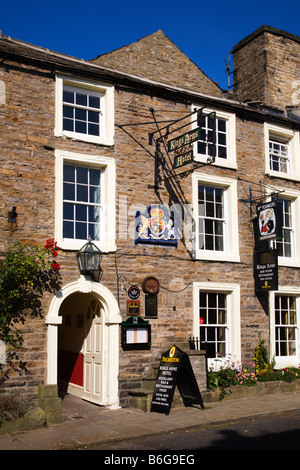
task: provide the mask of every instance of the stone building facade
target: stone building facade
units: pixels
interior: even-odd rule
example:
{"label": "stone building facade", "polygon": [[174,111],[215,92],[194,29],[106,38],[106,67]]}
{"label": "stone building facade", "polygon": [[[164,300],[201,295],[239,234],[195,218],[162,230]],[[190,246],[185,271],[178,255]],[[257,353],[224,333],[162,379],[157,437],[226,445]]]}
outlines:
{"label": "stone building facade", "polygon": [[[23,354],[28,374],[11,376],[6,385],[20,388],[29,396],[36,396],[38,385],[63,383],[71,393],[105,406],[128,406],[130,390],[142,388],[142,381],[163,352],[174,344],[188,351],[190,337],[201,338],[200,349],[206,348],[208,365],[214,367],[227,358],[233,361],[252,361],[254,350],[260,336],[266,340],[277,366],[299,364],[300,290],[300,208],[299,75],[299,37],[264,26],[233,48],[234,88],[223,92],[160,31],[135,43],[90,61],[83,61],[3,36],[0,41],[1,63],[0,73],[1,217],[1,253],[16,240],[42,245],[52,236],[58,241],[62,281],[61,292],[44,300],[44,318],[28,320],[24,325],[25,341]],[[255,291],[254,266],[254,222],[257,204],[270,201],[274,197],[281,200],[284,210],[283,238],[265,242],[264,249],[276,246],[278,253],[278,288],[263,293]],[[76,254],[90,236],[103,253],[101,279],[97,282],[79,272]],[[194,152],[193,162],[174,168],[174,151],[168,151],[168,142],[181,135],[190,141],[185,153]],[[133,321],[123,344],[123,332],[127,319],[141,319],[140,331]],[[215,159],[208,163],[212,157],[212,125],[216,125]],[[16,224],[8,221],[8,212],[15,206],[18,214]],[[148,345],[146,324],[151,326],[151,341]],[[285,66],[277,59],[285,56]]]}

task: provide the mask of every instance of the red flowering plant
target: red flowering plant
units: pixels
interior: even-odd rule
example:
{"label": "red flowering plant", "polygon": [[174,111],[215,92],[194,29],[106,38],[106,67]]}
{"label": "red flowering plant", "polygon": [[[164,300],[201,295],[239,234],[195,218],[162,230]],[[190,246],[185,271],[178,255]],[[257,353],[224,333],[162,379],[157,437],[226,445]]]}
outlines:
{"label": "red flowering plant", "polygon": [[52,253],[53,259],[54,260],[50,263],[50,267],[54,270],[52,271],[59,271],[60,267],[60,266],[56,261],[54,258],[58,256],[58,252],[59,248],[57,245],[57,243],[54,238],[47,240],[45,245],[44,248],[50,253]]}
{"label": "red flowering plant", "polygon": [[16,356],[16,351],[22,349],[23,339],[22,334],[18,326],[24,323],[27,316],[42,316],[42,298],[46,292],[54,293],[58,291],[60,287],[60,276],[59,272],[60,266],[56,260],[59,249],[54,239],[49,239],[43,247],[18,242],[7,249],[2,259],[0,259],[0,339],[6,346],[6,357],[4,362],[7,363],[7,355]]}

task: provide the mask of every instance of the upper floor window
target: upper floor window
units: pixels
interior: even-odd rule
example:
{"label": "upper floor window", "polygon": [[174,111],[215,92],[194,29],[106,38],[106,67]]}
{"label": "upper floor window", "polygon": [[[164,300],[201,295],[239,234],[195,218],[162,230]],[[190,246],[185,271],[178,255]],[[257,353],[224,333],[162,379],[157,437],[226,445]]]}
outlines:
{"label": "upper floor window", "polygon": [[199,249],[204,250],[223,251],[224,249],[225,224],[224,213],[224,188],[208,186],[199,184],[198,192],[199,214]]}
{"label": "upper floor window", "polygon": [[[227,159],[227,126],[228,124],[226,120],[217,117],[214,123],[213,115],[203,115],[198,120],[198,126],[201,127],[201,137],[197,145],[197,149],[199,154],[208,157],[212,155],[213,149],[213,143],[215,139],[216,153],[216,158],[220,158]],[[215,136],[213,135],[215,132]]]}
{"label": "upper floor window", "polygon": [[272,176],[296,180],[300,180],[300,154],[299,133],[283,128],[265,123],[265,137],[266,173]]}
{"label": "upper floor window", "polygon": [[116,179],[115,162],[112,158],[79,154],[71,152],[56,150],[56,167],[55,236],[59,246],[64,249],[79,250],[90,237],[102,252],[115,250],[116,227],[115,202],[115,189]]}
{"label": "upper floor window", "polygon": [[[206,109],[205,107],[199,115],[197,121],[193,123],[193,127],[201,127],[201,133],[200,138],[194,145],[194,155],[195,161],[206,162],[213,154],[215,151],[215,165],[231,168],[236,168],[236,148],[235,125],[235,115],[228,113],[217,111],[215,111],[215,122],[213,115],[214,110]],[[195,115],[192,115],[193,122],[195,119]],[[215,143],[215,150],[213,147]]]}
{"label": "upper floor window", "polygon": [[275,135],[274,137],[270,136],[269,143],[269,161],[271,170],[285,173],[289,173],[289,147],[287,140],[280,141]]}
{"label": "upper floor window", "polygon": [[194,252],[197,259],[232,261],[239,262],[239,253],[237,207],[237,192],[236,181],[228,178],[222,178],[196,172],[192,176],[193,186],[194,238]]}
{"label": "upper floor window", "polygon": [[294,255],[295,246],[294,248],[294,231],[295,229],[293,209],[293,200],[289,199],[278,199],[282,202],[283,208],[283,217],[282,234],[282,238],[278,239],[274,241],[274,246],[278,251],[278,256],[286,258],[292,258]]}
{"label": "upper floor window", "polygon": [[75,88],[65,85],[63,88],[63,131],[67,131],[87,135],[100,137],[103,132],[103,124],[102,117],[103,101],[104,95],[99,93],[93,92],[86,90],[86,91],[79,88]]}
{"label": "upper floor window", "polygon": [[279,196],[277,200],[282,203],[283,209],[282,232],[282,237],[270,242],[272,248],[276,248],[278,251],[278,262],[280,266],[300,267],[300,192],[296,190],[287,188],[283,189],[278,187],[273,189],[278,191],[279,193],[283,193],[283,197]]}
{"label": "upper floor window", "polygon": [[107,145],[113,145],[114,110],[113,86],[90,82],[86,82],[78,79],[74,79],[58,76],[56,83],[56,136],[62,136],[60,135],[80,140]]}
{"label": "upper floor window", "polygon": [[100,241],[101,237],[100,229],[101,227],[101,182],[101,169],[77,166],[69,163],[64,165],[63,170],[63,239],[79,239],[86,240],[90,237],[94,240]]}

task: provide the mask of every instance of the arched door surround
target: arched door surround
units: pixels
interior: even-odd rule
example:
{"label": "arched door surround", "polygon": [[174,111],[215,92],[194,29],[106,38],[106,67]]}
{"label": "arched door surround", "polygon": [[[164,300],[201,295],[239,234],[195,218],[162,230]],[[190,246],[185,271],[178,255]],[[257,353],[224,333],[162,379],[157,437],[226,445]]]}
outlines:
{"label": "arched door surround", "polygon": [[98,299],[102,306],[103,322],[105,346],[106,349],[105,360],[103,364],[105,381],[102,405],[115,408],[119,406],[118,384],[119,364],[119,325],[122,320],[120,315],[118,303],[112,293],[106,287],[99,283],[91,281],[88,277],[81,276],[78,280],[63,286],[61,290],[53,297],[45,321],[48,326],[48,335],[47,354],[48,358],[47,379],[47,384],[57,384],[58,332],[58,327],[62,322],[62,318],[59,314],[62,303],[68,296],[74,293],[91,293]]}

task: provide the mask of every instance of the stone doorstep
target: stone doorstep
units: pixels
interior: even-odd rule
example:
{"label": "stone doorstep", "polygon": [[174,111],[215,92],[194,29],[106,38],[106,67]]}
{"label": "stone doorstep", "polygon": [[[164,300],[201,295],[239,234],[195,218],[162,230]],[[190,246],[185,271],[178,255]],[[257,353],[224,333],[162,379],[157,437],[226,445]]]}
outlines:
{"label": "stone doorstep", "polygon": [[[289,383],[284,381],[264,382],[260,382],[251,387],[239,385],[233,387],[229,389],[223,400],[228,400],[278,393],[288,393],[300,390],[300,379]],[[132,390],[128,392],[129,398],[129,406],[139,409],[146,412],[150,410],[153,393],[153,390]],[[201,395],[204,404],[215,402],[220,400],[220,395],[219,390],[211,391],[213,390],[200,390]],[[184,407],[183,401],[177,388],[176,387],[172,403],[172,408]]]}

